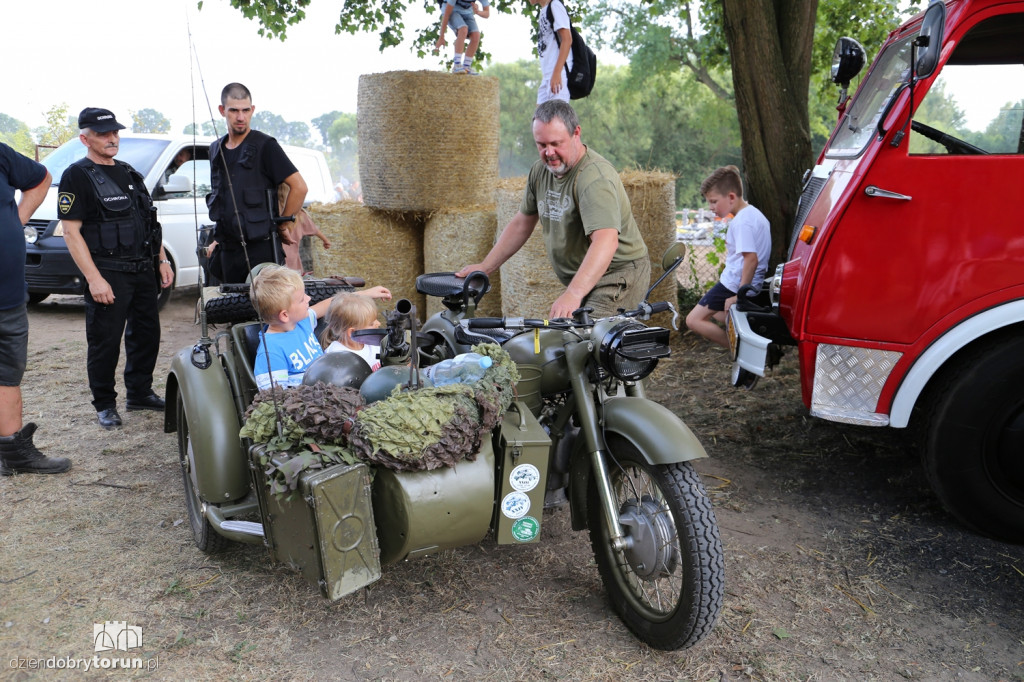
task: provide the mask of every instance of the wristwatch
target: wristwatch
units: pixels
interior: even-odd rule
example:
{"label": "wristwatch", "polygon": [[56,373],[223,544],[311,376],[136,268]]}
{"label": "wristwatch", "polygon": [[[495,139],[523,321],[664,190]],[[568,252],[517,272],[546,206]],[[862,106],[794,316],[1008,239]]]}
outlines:
{"label": "wristwatch", "polygon": [[162,259],[158,262],[161,264],[166,264],[170,265],[171,263],[171,261],[167,259]]}

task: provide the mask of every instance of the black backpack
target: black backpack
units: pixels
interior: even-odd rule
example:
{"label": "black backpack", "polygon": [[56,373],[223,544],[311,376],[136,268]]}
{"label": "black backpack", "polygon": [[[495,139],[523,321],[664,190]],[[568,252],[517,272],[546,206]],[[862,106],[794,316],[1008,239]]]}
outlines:
{"label": "black backpack", "polygon": [[[570,19],[570,31],[572,40],[571,49],[573,60],[573,69],[569,71],[566,83],[571,99],[579,99],[588,96],[592,91],[596,77],[596,55],[586,44],[583,38],[572,24]],[[547,8],[547,19],[552,28],[554,24],[550,2]],[[560,48],[560,42],[559,33],[555,31],[555,40]]]}

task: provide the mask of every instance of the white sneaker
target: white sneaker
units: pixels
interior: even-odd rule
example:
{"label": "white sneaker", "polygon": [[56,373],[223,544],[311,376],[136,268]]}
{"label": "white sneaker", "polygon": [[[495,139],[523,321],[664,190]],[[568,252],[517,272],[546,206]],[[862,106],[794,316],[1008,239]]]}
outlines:
{"label": "white sneaker", "polygon": [[453,66],[452,73],[455,74],[462,74],[467,72],[465,65],[460,64]]}
{"label": "white sneaker", "polygon": [[469,75],[473,76],[480,75],[476,71],[472,69],[472,67],[467,65],[463,65],[462,69],[462,73],[465,73]]}

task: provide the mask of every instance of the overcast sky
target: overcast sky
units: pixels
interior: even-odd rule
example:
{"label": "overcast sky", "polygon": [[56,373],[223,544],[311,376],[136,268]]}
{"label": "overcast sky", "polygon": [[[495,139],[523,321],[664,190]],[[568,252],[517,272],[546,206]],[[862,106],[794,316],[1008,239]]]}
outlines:
{"label": "overcast sky", "polygon": [[[377,35],[335,35],[334,28],[342,0],[315,0],[304,21],[290,29],[286,42],[258,37],[258,24],[245,18],[225,0],[207,0],[199,11],[195,0],[107,0],[92,4],[69,0],[4,0],[2,14],[5,31],[0,44],[0,61],[6,73],[0,110],[34,127],[45,124],[44,112],[54,105],[66,102],[72,116],[88,105],[112,109],[119,119],[130,124],[129,110],[154,108],[170,118],[175,133],[193,120],[193,92],[197,121],[210,120],[198,69],[190,69],[189,27],[215,117],[221,87],[234,80],[249,86],[257,112],[263,108],[290,120],[309,120],[331,110],[356,112],[358,79],[361,74],[397,70],[440,69],[436,58],[417,59],[410,43],[417,29],[439,20],[440,14],[423,11],[421,0],[409,0],[414,9],[405,19],[408,44],[379,53]],[[528,18],[494,13],[478,22],[495,64],[535,58]]]}

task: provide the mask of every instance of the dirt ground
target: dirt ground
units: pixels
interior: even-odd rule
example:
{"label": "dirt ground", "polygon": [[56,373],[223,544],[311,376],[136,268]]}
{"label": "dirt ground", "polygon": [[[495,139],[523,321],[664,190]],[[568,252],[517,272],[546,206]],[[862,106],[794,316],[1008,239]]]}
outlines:
{"label": "dirt ground", "polygon": [[[729,388],[725,355],[688,335],[673,335],[675,352],[650,381],[652,395],[686,419],[711,456],[697,465],[713,498],[726,552],[726,599],[713,634],[691,651],[655,652],[633,638],[607,605],[586,534],[570,531],[567,509],[546,512],[540,545],[500,547],[491,541],[386,568],[382,580],[336,603],[325,602],[295,571],[269,562],[263,549],[247,545],[210,558],[194,548],[185,514],[174,435],[162,433],[162,414],[122,411],[126,428],[108,433],[96,425],[85,378],[82,299],[55,296],[32,309],[29,369],[24,386],[25,420],[40,423],[37,444],[48,453],[71,456],[75,465],[67,475],[0,478],[0,679],[81,679],[84,666],[121,661],[142,668],[90,671],[87,677],[216,680],[447,680],[724,680],[892,679],[1024,680],[1024,547],[1002,544],[967,532],[941,510],[900,432],[839,425],[809,418],[801,403],[793,358],[749,393]],[[196,340],[193,297],[179,294],[162,313],[164,335],[155,386],[161,392],[171,356]],[[94,625],[109,621],[142,628],[142,648],[94,653]],[[32,664],[78,670],[32,670]]]}

